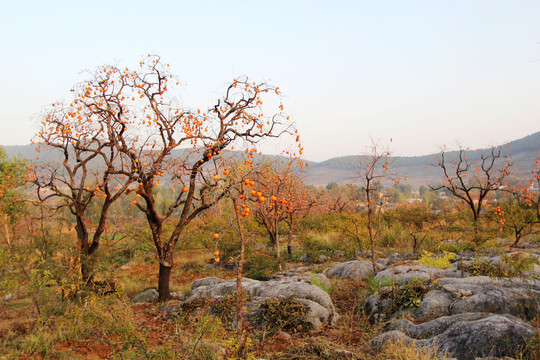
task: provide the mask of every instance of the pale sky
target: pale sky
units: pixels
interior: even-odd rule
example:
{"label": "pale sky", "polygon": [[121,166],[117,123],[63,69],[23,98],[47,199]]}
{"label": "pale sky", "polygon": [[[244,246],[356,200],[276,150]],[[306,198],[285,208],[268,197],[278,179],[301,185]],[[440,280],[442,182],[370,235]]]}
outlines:
{"label": "pale sky", "polygon": [[342,1],[264,0],[236,1],[133,1],[3,1],[0,13],[1,76],[0,95],[0,145],[28,144],[34,132],[41,108],[54,101],[69,98],[69,88],[88,77],[82,72],[106,64],[133,66],[147,53],[160,55],[184,85],[182,99],[184,106],[211,106],[225,84],[236,76],[247,75],[255,81],[266,80],[279,87],[286,96],[284,103],[302,135],[305,159],[319,161],[338,156],[363,153],[371,138],[393,139],[391,147],[395,155],[407,156],[434,153],[444,144],[460,143],[474,148],[504,143],[540,130],[540,1],[432,1]]}

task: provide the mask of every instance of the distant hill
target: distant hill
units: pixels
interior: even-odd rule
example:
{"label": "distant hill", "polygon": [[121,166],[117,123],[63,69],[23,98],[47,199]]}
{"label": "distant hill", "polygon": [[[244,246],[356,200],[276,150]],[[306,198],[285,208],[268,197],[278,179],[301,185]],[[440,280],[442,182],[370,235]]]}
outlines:
{"label": "distant hill", "polygon": [[[310,162],[308,170],[306,182],[310,184],[319,185],[325,185],[333,181],[340,183],[354,183],[355,172],[355,168],[360,161],[361,155],[350,155],[331,159],[321,162]],[[441,179],[441,174],[440,169],[429,166],[439,154],[435,153],[427,155],[410,157],[395,157],[393,165],[397,173],[408,178],[408,182],[414,186],[431,184],[436,185]],[[510,158],[513,162],[513,169],[517,168],[521,174],[530,173],[534,162],[540,155],[540,131],[524,137],[498,146],[501,150],[502,154]],[[488,148],[474,150],[468,151],[469,157],[473,159],[479,158],[482,154],[489,150]],[[446,153],[449,159],[457,156],[458,151],[450,151]]]}
{"label": "distant hill", "polygon": [[[354,183],[355,169],[362,155],[350,155],[333,158],[320,162],[307,161],[310,166],[306,168],[306,183],[314,185],[325,185],[331,182],[344,183]],[[395,157],[393,165],[396,172],[401,175],[408,177],[408,183],[416,187],[420,185],[437,184],[441,179],[440,169],[428,166],[439,155],[435,153],[421,156],[407,157]],[[530,173],[535,159],[540,155],[540,131],[522,138],[499,146],[504,154],[513,160],[513,169],[517,168],[521,174]],[[34,145],[22,145],[18,146],[2,146],[9,156],[21,156],[33,161],[39,156],[41,161],[56,162],[60,159],[60,154],[53,151],[43,151],[36,153]],[[468,152],[471,159],[479,158],[481,154],[489,150],[485,148]],[[457,156],[458,151],[451,151],[446,154],[450,158]],[[182,156],[182,150],[178,150],[178,156]]]}

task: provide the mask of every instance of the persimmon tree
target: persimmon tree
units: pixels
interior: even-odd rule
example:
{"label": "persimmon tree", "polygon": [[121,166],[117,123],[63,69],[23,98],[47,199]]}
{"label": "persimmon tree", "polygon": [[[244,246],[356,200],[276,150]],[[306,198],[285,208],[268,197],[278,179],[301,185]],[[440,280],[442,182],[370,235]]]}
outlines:
{"label": "persimmon tree", "polygon": [[350,185],[344,185],[346,184],[339,185],[336,183],[329,183],[324,190],[326,190],[320,198],[319,203],[324,207],[327,212],[342,213],[350,213],[354,211],[356,207],[357,194],[355,193],[355,189],[350,187]]}
{"label": "persimmon tree", "polygon": [[510,197],[494,208],[493,214],[494,220],[498,222],[500,226],[499,230],[502,232],[505,229],[509,229],[512,233],[514,237],[514,241],[511,247],[517,247],[520,240],[525,236],[535,233],[535,226],[539,223],[533,209],[529,206],[530,202],[523,201],[523,198]]}
{"label": "persimmon tree", "polygon": [[279,237],[279,224],[285,221],[289,230],[287,250],[290,255],[292,251],[292,235],[298,219],[306,216],[315,204],[315,198],[310,194],[309,190],[303,183],[302,173],[305,163],[296,158],[282,159],[277,158],[272,161],[261,163],[254,172],[254,179],[257,190],[252,190],[250,198],[255,218],[266,230],[278,259],[280,258]]}
{"label": "persimmon tree", "polygon": [[470,158],[466,149],[460,146],[455,157],[448,154],[445,147],[442,147],[439,158],[437,158],[432,166],[440,168],[443,173],[443,182],[439,185],[429,187],[433,190],[437,190],[444,189],[452,195],[464,202],[472,214],[475,226],[475,232],[477,232],[478,221],[485,204],[485,200],[490,193],[499,190],[504,184],[506,179],[510,173],[511,162],[506,157],[501,154],[501,149],[493,147],[486,153],[481,154],[475,159]]}
{"label": "persimmon tree", "polygon": [[[32,169],[29,181],[35,185],[38,199],[43,202],[48,201],[56,208],[67,207],[75,219],[80,267],[82,278],[85,283],[92,280],[93,272],[94,255],[97,251],[107,223],[109,209],[129,188],[132,178],[119,172],[125,162],[115,143],[115,131],[121,131],[123,120],[129,108],[120,104],[124,96],[121,84],[108,82],[110,69],[104,68],[98,70],[89,80],[77,85],[72,89],[73,99],[70,103],[57,102],[44,109],[40,128],[33,141],[38,147],[37,151],[50,151],[61,160],[49,163],[39,161]],[[97,224],[93,224],[89,219],[88,211],[91,204],[95,206],[98,219]]]}
{"label": "persimmon tree", "polygon": [[360,157],[359,163],[356,168],[357,173],[356,177],[364,199],[367,212],[367,225],[369,238],[371,246],[371,252],[373,271],[377,271],[375,259],[375,241],[378,237],[380,232],[380,226],[374,230],[374,211],[378,208],[378,224],[381,225],[380,216],[385,197],[379,190],[384,181],[400,181],[395,173],[391,169],[391,156],[387,146],[382,146],[372,139],[371,145],[368,149],[367,153]]}
{"label": "persimmon tree", "polygon": [[272,246],[279,263],[280,259],[279,228],[280,223],[286,219],[286,214],[284,210],[293,173],[291,166],[282,168],[278,167],[279,162],[275,161],[270,163],[262,163],[254,174],[254,180],[256,189],[251,190],[249,197],[254,213],[256,221],[264,227],[268,234]]}
{"label": "persimmon tree", "polygon": [[[133,71],[128,69],[122,70],[110,65],[102,69],[98,83],[105,84],[104,93],[119,87],[123,93],[115,107],[119,110],[110,115],[117,116],[118,127],[113,128],[114,149],[122,154],[123,165],[119,173],[129,178],[137,185],[134,190],[137,197],[131,203],[144,213],[151,231],[159,262],[158,292],[160,301],[166,300],[170,293],[169,287],[171,272],[174,265],[174,250],[186,226],[202,213],[215,205],[224,197],[223,178],[229,175],[228,167],[232,158],[225,155],[232,150],[244,148],[253,151],[261,140],[275,138],[294,131],[289,117],[284,114],[279,89],[268,84],[251,82],[247,78],[236,79],[225,87],[224,94],[214,105],[206,109],[189,109],[182,107],[171,90],[174,85],[174,77],[157,56],[150,56],[139,63],[140,68]],[[164,209],[156,203],[155,188],[161,185],[164,180],[176,191],[170,205]],[[263,100],[274,95],[273,104],[276,108],[269,117],[264,114]],[[167,222],[173,230],[166,233],[163,226]]]}
{"label": "persimmon tree", "polygon": [[292,256],[292,241],[293,233],[298,222],[309,214],[312,209],[318,205],[317,198],[312,193],[308,187],[304,185],[300,177],[296,176],[291,179],[292,181],[286,198],[283,199],[285,218],[284,220],[288,227],[287,253]]}
{"label": "persimmon tree", "polygon": [[499,230],[510,229],[514,236],[514,240],[513,247],[517,247],[520,240],[524,236],[536,233],[536,227],[540,222],[539,204],[540,202],[540,173],[539,175],[540,167],[538,167],[539,161],[535,161],[536,168],[531,169],[531,177],[527,183],[507,184],[504,188],[504,197],[498,201],[499,205],[494,210],[493,214],[495,219],[500,225]]}

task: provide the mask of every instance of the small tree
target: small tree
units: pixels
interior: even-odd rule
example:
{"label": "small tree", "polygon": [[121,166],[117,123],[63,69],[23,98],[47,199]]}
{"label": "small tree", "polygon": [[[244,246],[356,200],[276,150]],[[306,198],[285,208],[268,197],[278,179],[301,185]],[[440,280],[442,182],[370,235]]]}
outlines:
{"label": "small tree", "polygon": [[286,164],[284,159],[280,161],[278,157],[274,161],[261,164],[254,172],[255,185],[257,189],[252,190],[250,197],[256,220],[266,229],[275,252],[278,259],[280,258],[279,239],[279,227],[280,223],[284,222],[289,226],[288,247],[288,254],[292,252],[291,248],[292,235],[296,222],[299,217],[307,215],[310,209],[314,204],[314,200],[310,197],[308,189],[302,183],[302,179],[300,175],[304,164],[297,159],[289,159]]}
{"label": "small tree", "polygon": [[[234,217],[232,224],[240,239],[240,252],[235,260],[237,266],[236,307],[235,305],[236,315],[236,331],[238,345],[237,354],[238,358],[244,357],[246,349],[246,339],[244,331],[243,309],[244,301],[244,295],[242,286],[243,268],[245,261],[245,252],[247,240],[242,219],[248,217],[251,211],[247,204],[247,198],[249,195],[250,189],[254,184],[250,178],[253,177],[253,169],[249,167],[252,165],[251,160],[247,160],[243,163],[250,166],[241,166],[238,162],[231,164],[231,168],[232,176],[226,180],[225,189],[225,195],[232,203]],[[219,256],[219,251],[216,250],[215,255]],[[214,238],[218,239],[220,236],[216,234]],[[252,152],[247,155],[252,158]],[[218,257],[215,261],[220,261]]]}
{"label": "small tree", "polygon": [[337,226],[337,230],[347,237],[357,242],[361,254],[365,254],[364,242],[368,236],[366,233],[367,223],[367,218],[365,214],[361,213],[354,213],[349,212],[342,214]]}
{"label": "small tree", "polygon": [[[540,201],[540,193],[539,189],[540,185],[540,168],[536,169],[531,170],[532,177],[526,185],[521,184],[507,185],[503,191],[508,195],[500,199],[500,205],[496,207],[494,213],[495,219],[499,222],[501,226],[499,230],[503,231],[505,227],[511,229],[514,235],[514,239],[513,247],[517,247],[519,242],[523,236],[535,233],[535,226],[540,223],[539,205]],[[536,166],[540,161],[536,159]]]}
{"label": "small tree", "polygon": [[387,147],[382,147],[372,139],[372,143],[367,153],[361,157],[357,167],[357,174],[356,178],[360,183],[361,190],[365,199],[365,204],[367,211],[367,224],[369,237],[371,245],[371,252],[373,269],[374,273],[377,269],[375,259],[375,241],[378,237],[380,232],[380,228],[374,230],[374,211],[378,206],[379,212],[379,219],[384,199],[384,195],[378,190],[384,181],[398,181],[396,175],[390,171],[390,153]]}
{"label": "small tree", "polygon": [[336,183],[329,183],[325,189],[326,191],[319,198],[319,202],[326,212],[343,213],[350,213],[355,211],[356,205],[357,195],[354,188],[349,185],[339,185]]}
{"label": "small tree", "polygon": [[[0,247],[0,261],[2,270],[0,273],[0,287],[7,290],[11,286],[16,289],[21,289],[21,280],[25,280],[31,285],[35,284],[34,277],[28,266],[32,261],[35,256],[35,250],[32,246],[31,251],[15,242],[18,237],[15,231],[16,226],[21,219],[25,219],[26,211],[25,206],[27,194],[26,193],[27,188],[26,183],[30,178],[26,173],[28,169],[28,162],[20,157],[16,158],[9,158],[0,146],[0,221],[3,226],[3,236],[1,236],[5,246]],[[38,299],[38,289],[32,286],[32,288],[29,292],[37,313],[41,315],[41,311]],[[15,266],[18,268],[19,272],[15,271]]]}
{"label": "small tree", "polygon": [[413,253],[417,254],[424,241],[428,235],[430,230],[437,222],[437,216],[426,207],[419,204],[401,206],[396,209],[394,213],[398,220],[411,238],[412,242]]}
{"label": "small tree", "polygon": [[477,224],[489,193],[499,190],[503,185],[506,177],[510,174],[510,168],[511,164],[501,153],[500,149],[493,147],[486,153],[480,154],[477,160],[467,157],[467,150],[460,147],[455,157],[449,156],[444,147],[440,151],[440,156],[433,165],[441,169],[443,173],[443,180],[442,184],[429,187],[434,190],[444,189],[457,198],[463,201],[471,211],[475,225],[475,232],[477,232]]}
{"label": "small tree", "polygon": [[518,198],[510,198],[502,202],[499,206],[495,207],[493,214],[494,216],[494,220],[501,224],[499,229],[501,232],[506,228],[511,230],[514,236],[514,241],[511,247],[517,247],[519,242],[523,237],[535,233],[534,226],[539,223],[535,215],[534,211],[529,205],[530,203]]}
{"label": "small tree", "polygon": [[0,149],[0,212],[2,215],[2,220],[4,227],[6,243],[10,244],[11,238],[9,228],[9,224],[14,222],[19,218],[24,203],[25,195],[24,189],[26,183],[25,178],[30,179],[25,174],[28,168],[28,164],[26,160],[20,158],[9,158],[1,146]]}
{"label": "small tree", "polygon": [[286,216],[284,220],[289,229],[288,233],[287,250],[288,255],[292,255],[292,239],[294,230],[297,222],[306,217],[314,207],[318,206],[317,198],[311,194],[310,189],[304,185],[303,185],[300,177],[296,177],[293,181],[289,189],[289,193],[286,199],[282,199],[285,206],[283,211]]}

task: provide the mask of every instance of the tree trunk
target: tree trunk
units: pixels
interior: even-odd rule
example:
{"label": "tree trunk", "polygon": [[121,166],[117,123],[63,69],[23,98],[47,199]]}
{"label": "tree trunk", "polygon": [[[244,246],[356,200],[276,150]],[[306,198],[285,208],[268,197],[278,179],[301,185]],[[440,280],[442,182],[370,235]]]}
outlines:
{"label": "tree trunk", "polygon": [[288,236],[287,247],[287,251],[288,255],[292,255],[292,242],[293,224],[292,219],[290,219],[289,233]]}
{"label": "tree trunk", "polygon": [[8,224],[9,220],[8,216],[5,212],[4,215],[4,228],[6,236],[6,241],[9,248],[11,246],[11,242],[10,237]]}
{"label": "tree trunk", "polygon": [[232,200],[235,213],[235,217],[241,242],[240,254],[240,258],[238,262],[237,282],[236,295],[237,295],[236,302],[236,318],[237,324],[236,324],[238,347],[237,354],[238,358],[244,358],[245,349],[243,317],[243,308],[244,302],[242,286],[243,267],[245,259],[245,239],[242,225],[238,211],[236,200],[233,198]]}
{"label": "tree trunk", "polygon": [[375,239],[373,234],[372,223],[372,209],[368,207],[368,227],[369,235],[371,243],[371,251],[372,261],[373,271],[375,274],[377,270],[376,266],[375,257],[375,249],[374,251],[375,245]]}
{"label": "tree trunk", "polygon": [[91,284],[93,280],[94,274],[93,258],[92,256],[87,254],[81,253],[80,255],[81,273],[82,279],[85,285],[90,284]]}
{"label": "tree trunk", "polygon": [[76,230],[79,247],[79,256],[80,268],[83,284],[88,284],[92,281],[93,275],[92,257],[89,254],[89,237],[88,232],[84,223],[83,214],[76,214]]}
{"label": "tree trunk", "polygon": [[522,236],[522,232],[523,228],[522,228],[518,230],[516,228],[515,233],[515,240],[511,247],[516,248],[518,247],[518,244]]}
{"label": "tree trunk", "polygon": [[158,291],[159,295],[158,300],[159,302],[163,302],[169,299],[170,295],[170,278],[172,266],[166,266],[160,262],[159,266],[159,270]]}

